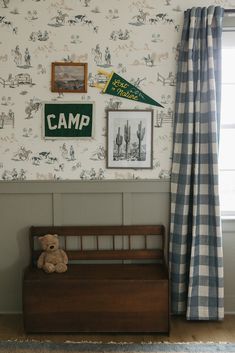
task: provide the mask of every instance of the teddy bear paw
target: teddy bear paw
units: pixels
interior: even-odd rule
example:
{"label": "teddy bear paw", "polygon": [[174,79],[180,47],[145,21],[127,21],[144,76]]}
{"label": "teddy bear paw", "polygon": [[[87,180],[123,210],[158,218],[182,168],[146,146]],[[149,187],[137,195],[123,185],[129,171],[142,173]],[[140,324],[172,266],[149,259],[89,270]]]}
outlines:
{"label": "teddy bear paw", "polygon": [[44,264],[43,268],[46,273],[51,273],[55,272],[55,266],[54,265],[50,263],[45,263],[47,264]]}
{"label": "teddy bear paw", "polygon": [[55,271],[58,273],[62,273],[67,271],[67,265],[63,263],[58,263],[55,267]]}

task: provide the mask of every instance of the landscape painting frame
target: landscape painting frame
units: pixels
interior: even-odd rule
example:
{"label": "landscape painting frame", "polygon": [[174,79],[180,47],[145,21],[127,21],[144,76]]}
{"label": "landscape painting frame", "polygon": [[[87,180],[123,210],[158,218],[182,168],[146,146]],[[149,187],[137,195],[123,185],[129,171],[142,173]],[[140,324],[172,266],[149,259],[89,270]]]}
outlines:
{"label": "landscape painting frame", "polygon": [[88,67],[87,63],[62,62],[53,62],[51,65],[51,92],[72,93],[87,93],[87,77]]}
{"label": "landscape painting frame", "polygon": [[149,109],[150,110],[107,110],[107,168],[124,169],[153,169],[153,110]]}

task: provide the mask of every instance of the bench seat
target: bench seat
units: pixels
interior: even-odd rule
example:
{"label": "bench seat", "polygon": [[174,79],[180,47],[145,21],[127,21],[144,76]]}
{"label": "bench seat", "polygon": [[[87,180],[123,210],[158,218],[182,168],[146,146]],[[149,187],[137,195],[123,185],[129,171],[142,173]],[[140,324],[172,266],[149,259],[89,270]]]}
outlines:
{"label": "bench seat", "polygon": [[166,268],[163,264],[96,264],[72,264],[68,266],[68,272],[60,274],[59,273],[47,274],[41,270],[34,267],[30,267],[26,270],[25,275],[25,280],[30,281],[40,280],[47,281],[69,280],[73,279],[80,280],[129,280],[133,279],[136,280],[163,280],[167,278],[168,274]]}
{"label": "bench seat", "polygon": [[25,331],[29,333],[58,332],[146,332],[169,332],[169,284],[167,266],[163,263],[129,263],[69,264],[67,273],[59,273],[47,274],[32,265],[25,270],[23,282],[23,307]]}

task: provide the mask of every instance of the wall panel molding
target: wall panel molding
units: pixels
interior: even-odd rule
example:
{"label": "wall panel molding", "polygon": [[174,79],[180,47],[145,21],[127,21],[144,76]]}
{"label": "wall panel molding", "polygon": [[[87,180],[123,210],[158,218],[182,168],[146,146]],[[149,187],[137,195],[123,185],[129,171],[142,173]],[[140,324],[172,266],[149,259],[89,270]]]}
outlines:
{"label": "wall panel molding", "polygon": [[21,312],[22,275],[25,267],[29,262],[29,230],[32,225],[106,225],[137,224],[141,221],[145,224],[154,224],[161,222],[167,226],[168,218],[170,185],[169,180],[131,180],[108,181],[0,181],[0,206],[2,217],[0,229],[1,239],[4,246],[0,248],[0,273],[1,277],[0,306],[0,312],[10,313]]}
{"label": "wall panel molding", "polygon": [[53,216],[53,224],[54,226],[58,226],[62,225],[62,194],[60,193],[53,193],[52,198],[53,196],[53,204],[52,208]]}
{"label": "wall panel molding", "polygon": [[[23,271],[29,260],[29,229],[31,225],[62,225],[127,224],[153,224],[160,223],[164,224],[168,233],[169,228],[170,180],[129,180],[105,181],[6,181],[0,182],[0,208],[2,216],[0,230],[1,237],[0,262],[1,287],[0,296],[0,313],[12,313],[21,312],[21,280]],[[232,277],[233,273],[230,269],[235,267],[234,220],[227,221],[223,220],[223,225],[225,265],[225,307],[227,312],[235,312],[235,285]]]}
{"label": "wall panel molding", "polygon": [[122,208],[123,212],[122,213],[122,217],[123,215],[122,221],[123,225],[131,225],[132,223],[132,214],[131,210],[132,202],[132,197],[131,193],[126,193],[126,192],[122,194],[122,202],[123,200]]}
{"label": "wall panel molding", "polygon": [[114,193],[127,192],[150,193],[154,192],[161,193],[165,193],[170,191],[170,183],[169,179],[165,180],[159,180],[120,180],[114,181],[110,180],[96,181],[0,181],[0,193],[6,194],[37,193],[58,193],[56,194],[65,193]]}

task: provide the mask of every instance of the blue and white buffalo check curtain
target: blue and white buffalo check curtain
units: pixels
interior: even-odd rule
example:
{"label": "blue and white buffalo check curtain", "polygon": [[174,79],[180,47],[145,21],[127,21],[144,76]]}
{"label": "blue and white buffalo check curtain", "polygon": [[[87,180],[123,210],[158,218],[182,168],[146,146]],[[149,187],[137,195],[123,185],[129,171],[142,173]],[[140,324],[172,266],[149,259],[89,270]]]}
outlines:
{"label": "blue and white buffalo check curtain", "polygon": [[172,311],[176,314],[186,313],[187,320],[216,320],[223,319],[224,314],[223,303],[223,259],[220,214],[218,186],[218,146],[220,122],[221,70],[221,44],[223,8],[211,6],[207,8],[193,8],[185,11],[181,45],[179,56],[176,95],[176,112],[175,116],[171,192],[170,262]]}

